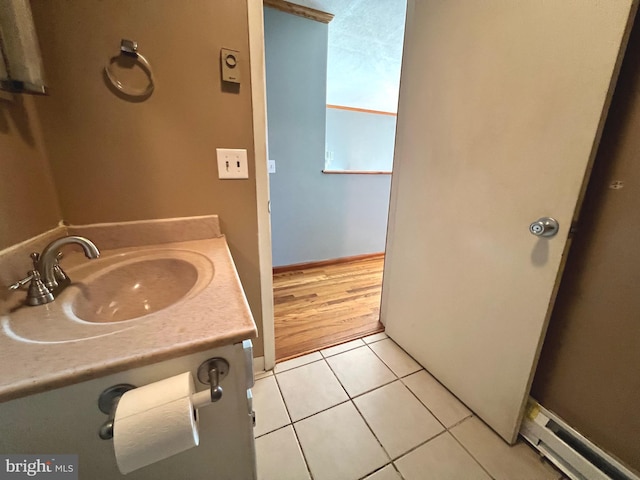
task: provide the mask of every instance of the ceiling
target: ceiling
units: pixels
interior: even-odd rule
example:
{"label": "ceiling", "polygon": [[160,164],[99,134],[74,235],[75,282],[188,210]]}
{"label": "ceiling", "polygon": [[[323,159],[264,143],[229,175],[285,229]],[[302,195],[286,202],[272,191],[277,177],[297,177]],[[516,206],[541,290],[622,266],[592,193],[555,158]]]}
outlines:
{"label": "ceiling", "polygon": [[295,0],[295,3],[334,14],[334,18],[329,24],[328,66],[327,81],[327,103],[376,110],[396,112],[397,107],[406,7],[406,0]]}

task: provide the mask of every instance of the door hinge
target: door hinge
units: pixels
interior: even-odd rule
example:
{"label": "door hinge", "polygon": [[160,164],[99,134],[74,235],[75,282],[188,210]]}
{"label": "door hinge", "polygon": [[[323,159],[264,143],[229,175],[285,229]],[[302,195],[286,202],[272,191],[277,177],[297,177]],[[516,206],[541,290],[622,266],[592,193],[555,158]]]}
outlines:
{"label": "door hinge", "polygon": [[572,222],[571,226],[569,230],[569,234],[568,237],[571,238],[573,237],[578,230],[578,222]]}

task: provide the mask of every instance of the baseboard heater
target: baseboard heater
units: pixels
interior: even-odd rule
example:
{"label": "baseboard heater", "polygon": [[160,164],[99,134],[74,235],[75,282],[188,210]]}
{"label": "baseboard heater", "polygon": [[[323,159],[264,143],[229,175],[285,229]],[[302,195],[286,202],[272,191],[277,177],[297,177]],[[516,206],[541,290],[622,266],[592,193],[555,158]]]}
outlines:
{"label": "baseboard heater", "polygon": [[527,441],[572,480],[640,480],[640,478],[617,460],[605,452],[572,428],[556,415],[540,405],[533,399],[529,399],[525,415],[520,432]]}

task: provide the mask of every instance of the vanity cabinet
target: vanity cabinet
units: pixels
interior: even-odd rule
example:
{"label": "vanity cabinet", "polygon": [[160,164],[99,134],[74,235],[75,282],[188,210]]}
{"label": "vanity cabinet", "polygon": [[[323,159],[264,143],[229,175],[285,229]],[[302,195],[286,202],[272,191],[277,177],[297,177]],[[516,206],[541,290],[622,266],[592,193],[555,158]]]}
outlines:
{"label": "vanity cabinet", "polygon": [[[127,370],[119,373],[92,379],[54,390],[0,403],[0,453],[47,454],[77,454],[79,458],[79,479],[84,480],[111,480],[121,478],[136,480],[175,480],[180,479],[251,480],[257,478],[253,431],[253,415],[250,389],[253,383],[250,341],[211,349],[193,354]],[[224,357],[230,364],[229,374],[221,383],[223,395],[219,401],[198,410],[200,439],[199,446],[133,472],[125,476],[119,473],[114,456],[113,440],[103,440],[97,435],[100,427],[108,418],[98,408],[98,399],[102,391],[115,384],[126,383],[141,386],[188,371],[196,378],[196,390],[203,390],[209,387],[198,382],[196,374],[201,362],[212,357]],[[2,368],[12,368],[5,364]]]}

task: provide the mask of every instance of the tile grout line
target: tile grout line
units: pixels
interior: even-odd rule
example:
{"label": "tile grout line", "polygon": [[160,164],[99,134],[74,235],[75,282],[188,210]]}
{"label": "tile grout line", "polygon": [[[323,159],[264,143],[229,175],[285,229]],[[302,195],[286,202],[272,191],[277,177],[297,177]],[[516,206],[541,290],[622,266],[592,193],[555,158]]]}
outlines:
{"label": "tile grout line", "polygon": [[[396,377],[400,380],[404,378],[419,372],[421,370],[427,370],[423,366],[418,363],[413,357],[406,352],[395,342],[388,337],[386,337],[390,340],[412,360],[420,367],[415,372],[411,372],[401,376],[394,372],[390,365],[386,362],[384,360],[381,356],[376,353],[376,351],[367,344],[367,346],[373,353]],[[378,342],[373,342],[376,343]]]}
{"label": "tile grout line", "polygon": [[389,462],[384,464],[385,465],[392,462],[393,460],[391,456],[384,446],[383,446],[381,442],[369,424],[366,419],[353,400],[351,400],[351,402],[354,406],[354,407],[369,430],[378,443],[389,460]]}
{"label": "tile grout line", "polygon": [[[460,441],[456,436],[447,429],[447,430],[454,439],[462,448],[480,467],[491,479],[496,480],[495,478],[485,467]],[[470,417],[468,417],[464,420],[456,424],[453,428],[461,424],[474,416],[473,415]]]}
{"label": "tile grout line", "polygon": [[[490,474],[488,470],[482,465],[478,459],[474,456],[470,452],[444,424],[434,415],[434,418],[443,426],[444,430],[416,446],[403,453],[399,456],[393,459],[392,462],[395,468],[395,462],[428,443],[443,435],[449,434],[463,449],[471,458],[475,463],[479,465],[484,472],[493,480],[496,480],[494,476]],[[459,425],[465,421],[473,417],[473,415],[470,415],[453,425],[451,429]],[[421,402],[420,402],[423,406],[425,405]]]}
{"label": "tile grout line", "polygon": [[[319,351],[324,360],[326,360],[329,358],[357,349],[367,345],[364,341],[363,342],[361,337],[360,339],[356,339],[351,341],[361,340],[362,344],[334,354],[329,355],[325,355],[322,350],[328,350],[329,348],[333,348],[340,345],[338,345],[324,349]],[[350,342],[345,342],[348,343]]]}
{"label": "tile grout line", "polygon": [[[402,381],[402,379],[426,369],[416,361],[416,363],[420,366],[419,370],[410,373],[402,377],[395,373],[389,366],[370,346],[370,344],[365,342],[365,344],[369,349],[392,373],[396,378],[391,381],[367,391],[359,394],[352,397],[343,387],[354,407],[384,452],[391,461],[382,466],[378,469],[368,473],[360,480],[364,479],[368,476],[384,468],[388,465],[392,465],[392,467],[403,480],[404,476],[400,473],[395,464],[395,461],[403,457],[414,450],[443,434],[448,433],[448,429],[414,393]],[[397,381],[399,381],[418,401],[433,417],[443,428],[443,430],[437,434],[416,446],[405,452],[396,458],[392,458],[377,436],[356,404],[354,400],[378,389],[389,385]],[[338,377],[331,367],[331,365],[327,362],[328,365],[334,375],[342,385]],[[390,339],[388,336],[387,338],[379,340],[380,341]],[[341,353],[345,353],[355,349],[351,349]],[[408,353],[407,355],[415,361]],[[327,359],[325,356],[325,362]]]}
{"label": "tile grout line", "polygon": [[[411,393],[437,421],[444,428],[443,432],[421,444],[420,446],[425,444],[439,436],[445,433],[449,433],[450,435],[463,449],[481,468],[490,478],[495,480],[493,476],[486,469],[457,438],[450,430],[461,424],[474,416],[473,413],[465,417],[450,427],[447,427],[435,414],[402,380],[402,377],[400,381]],[[414,447],[411,451],[416,449]],[[427,370],[423,368],[426,372]]]}
{"label": "tile grout line", "polygon": [[256,437],[254,433],[254,439],[256,440],[266,436],[267,435],[277,432],[287,427],[293,425],[290,423],[288,423],[284,425],[276,428],[270,431],[257,436]]}
{"label": "tile grout line", "polygon": [[[429,413],[441,426],[443,430],[433,437],[432,437],[409,450],[398,457],[392,460],[392,463],[416,449],[443,434],[450,432],[447,427],[435,414],[405,383],[402,379],[407,377],[423,370],[428,371],[406,352],[401,350],[406,354],[420,366],[419,370],[410,373],[402,377],[398,376],[395,372],[392,371],[400,382]],[[370,349],[391,371],[391,369],[377,353],[371,347]],[[388,338],[395,344],[397,345],[389,336]],[[477,462],[477,461],[473,456],[472,458]],[[456,425],[462,422],[461,420]]]}
{"label": "tile grout line", "polygon": [[397,474],[400,478],[401,480],[405,480],[405,478],[399,470],[393,461],[392,461],[391,465],[393,469]]}
{"label": "tile grout line", "polygon": [[[330,409],[349,402],[353,405],[357,412],[364,422],[367,427],[382,449],[389,461],[387,462],[377,469],[371,472],[366,473],[360,480],[362,480],[369,476],[374,474],[387,466],[391,465],[394,470],[404,480],[404,478],[393,463],[393,460],[373,431],[364,417],[353,401],[353,398],[358,398],[356,397],[351,397],[344,387],[331,367],[327,362],[329,369],[336,378],[348,397],[348,399],[344,401],[305,417],[295,421],[292,421],[286,402],[281,392],[279,384],[276,379],[277,385],[288,415],[290,420],[290,423],[255,438],[256,439],[283,429],[289,426],[293,427],[294,434],[299,447],[303,456],[307,470],[312,480],[313,480],[313,476],[311,472],[303,449],[299,439],[297,431],[295,427],[295,423],[305,420]],[[358,395],[358,397],[368,393],[373,390]],[[396,382],[397,379],[390,383]],[[326,358],[322,359],[326,362]]]}
{"label": "tile grout line", "polygon": [[392,460],[392,463],[398,472],[402,477],[402,475],[397,468],[395,462],[403,458],[419,448],[441,436],[449,432],[445,429],[427,440],[415,446],[403,453],[399,456]]}
{"label": "tile grout line", "polygon": [[352,397],[348,397],[353,400],[354,399],[359,398],[374,391],[378,389],[389,385],[395,382],[400,380],[400,379],[396,377],[396,378],[392,380],[379,385],[373,388],[357,394]]}
{"label": "tile grout line", "polygon": [[[274,428],[261,434],[256,436],[254,432],[254,439],[262,438],[264,436],[277,431],[287,426],[292,424],[291,418],[285,401],[283,397],[278,383],[276,379],[275,374],[273,374],[255,381],[256,385],[258,381],[265,380],[269,378],[273,377],[279,395],[285,408],[285,412],[287,417],[287,422],[283,425]],[[253,388],[251,389],[255,389],[255,383]],[[254,431],[255,433],[255,426]],[[258,412],[255,413],[258,414]]]}
{"label": "tile grout line", "polygon": [[450,430],[456,427],[472,417],[474,417],[474,415],[475,414],[471,413],[470,414],[466,416],[449,427],[444,427],[448,430]]}
{"label": "tile grout line", "polygon": [[[327,360],[328,359],[324,358],[324,362],[325,362],[329,369],[336,379],[347,396],[348,400],[352,402],[352,398],[351,396],[336,373],[335,372],[330,364]],[[347,352],[342,352],[345,353]]]}
{"label": "tile grout line", "polygon": [[[396,378],[390,381],[374,387],[370,389],[352,396],[346,389],[339,377],[333,369],[326,358],[324,360],[335,377],[338,381],[350,400],[357,398],[373,391],[379,388],[383,387],[392,383],[399,379],[395,373],[389,369]],[[329,357],[330,358],[337,356],[343,353],[346,353],[363,347],[361,346],[354,349]]]}
{"label": "tile grout line", "polygon": [[338,403],[329,407],[323,409],[299,419],[291,422],[292,425],[308,419],[312,417],[325,412],[335,407],[342,405],[352,400],[349,397],[348,399],[341,401]]}
{"label": "tile grout line", "polygon": [[[362,341],[364,345],[361,345],[339,353],[325,357],[320,350],[318,352],[321,358],[277,373],[274,367],[272,375],[264,377],[273,376],[276,382],[277,387],[289,419],[289,423],[276,429],[261,435],[255,438],[260,438],[266,435],[283,429],[289,426],[293,429],[295,437],[303,457],[304,462],[311,479],[313,480],[313,475],[311,471],[303,448],[298,435],[295,424],[343,404],[350,402],[379,445],[389,461],[377,469],[366,474],[363,479],[390,465],[399,476],[404,480],[404,478],[395,465],[394,460],[386,450],[353,400],[373,391],[398,381],[410,391],[401,380],[402,377],[398,376],[376,353],[369,345],[391,338],[387,337],[369,343]],[[287,404],[282,393],[278,379],[278,375],[290,371],[315,363],[323,360],[336,379],[347,396],[347,400],[343,401],[303,418],[293,421]],[[390,381],[352,397],[346,389],[342,382],[329,363],[328,358],[352,351],[364,346],[369,347],[369,349],[391,372],[395,378]],[[441,434],[439,434],[418,445],[421,446]],[[418,447],[415,447],[402,455],[396,459],[400,458],[408,453]],[[418,372],[412,372],[404,376],[407,376]]]}
{"label": "tile grout line", "polygon": [[[255,392],[256,386],[259,382],[267,379],[268,378],[273,377],[275,382],[275,375],[270,375],[259,379],[254,380],[254,384],[251,388],[252,393],[254,400],[253,410],[254,410],[256,417],[254,421],[253,434],[255,440],[269,434],[277,431],[285,427],[290,424],[290,418],[288,412],[286,412],[289,423],[285,423],[285,424],[268,431],[264,432],[259,435],[255,435],[255,430],[257,422],[260,417],[259,412],[255,408]],[[276,387],[278,387],[278,393],[280,393],[279,388],[276,381]],[[286,404],[285,409],[286,411]],[[284,405],[284,399],[283,402]]]}
{"label": "tile grout line", "polygon": [[395,462],[422,446],[430,442],[440,436],[447,433],[448,432],[446,429],[441,431],[424,441],[404,452],[396,457],[392,459],[392,462]]}
{"label": "tile grout line", "polygon": [[[326,350],[342,344],[335,345],[332,347],[327,347],[313,352],[309,352],[305,354],[298,357],[291,358],[281,363],[285,363],[307,355],[312,355],[315,353],[320,353],[321,358],[309,362],[301,365],[296,366],[280,372],[276,372],[274,367],[271,371],[274,375],[277,373],[283,373],[287,371],[296,369],[315,362],[339,355],[343,353],[367,346],[367,347],[371,344],[379,342],[390,338],[391,337],[382,338],[378,340],[373,341],[368,343],[363,340],[368,336],[357,338],[350,341],[362,340],[363,345],[358,346],[332,355],[326,356],[322,354],[322,350]],[[377,335],[385,332],[380,332],[377,334],[372,335]]]}
{"label": "tile grout line", "polygon": [[[395,378],[388,382],[354,396],[351,396],[327,360],[331,357],[339,355],[363,347],[359,346],[354,348],[328,357],[322,357],[332,373],[338,381],[348,397],[348,400],[332,406],[319,412],[317,412],[305,418],[306,419],[347,402],[351,402],[365,424],[389,460],[390,461],[377,469],[366,474],[359,480],[362,480],[389,465],[397,472],[400,477],[404,480],[403,476],[398,470],[394,462],[419,447],[427,443],[442,434],[447,432],[448,430],[426,406],[418,399],[419,403],[440,423],[444,430],[432,437],[416,446],[394,459],[385,448],[362,413],[357,406],[353,399],[361,397],[378,389],[390,385],[398,380],[411,394],[415,396],[411,390],[402,382],[402,377],[398,376],[394,371],[390,369],[383,359],[378,356],[375,351],[371,348],[369,343],[364,342],[366,347],[389,369]],[[405,377],[418,372],[424,369],[419,363],[420,369],[416,372],[408,373]],[[388,339],[388,338],[378,340],[380,341]],[[300,421],[305,419],[300,419]]]}
{"label": "tile grout line", "polygon": [[[391,384],[402,379],[390,370],[392,374],[397,378],[355,395],[351,396],[325,357],[323,358],[279,372],[268,376],[273,376],[275,380],[289,418],[289,423],[285,426],[294,424],[307,419],[324,412],[332,408],[348,402],[372,392],[377,389]],[[324,361],[338,382],[340,386],[347,396],[347,399],[339,402],[333,405],[296,420],[292,420],[287,403],[284,399],[277,377],[279,375],[319,362]],[[329,358],[369,345],[366,344],[331,356]],[[279,427],[271,431],[261,434],[258,438],[283,428],[284,427]]]}
{"label": "tile grout line", "polygon": [[[387,336],[387,338],[400,348],[404,353],[421,367],[418,371],[407,374],[403,377],[398,376],[380,356],[373,350],[367,342],[367,345],[377,358],[379,358],[392,372],[406,389],[407,389],[444,429],[443,431],[427,440],[419,445],[404,453],[392,461],[395,467],[395,461],[403,457],[412,451],[428,443],[443,434],[448,433],[469,455],[491,479],[496,480],[479,461],[476,457],[471,454],[466,448],[449,429],[434,413],[425,403],[420,400],[417,396],[402,380],[404,378],[424,370],[428,372],[425,368],[403,349],[391,338]],[[464,418],[451,427],[452,428],[462,423],[473,416],[472,414]]]}
{"label": "tile grout line", "polygon": [[[279,392],[282,398],[288,413],[291,425],[307,419],[319,414],[325,412],[330,409],[348,402],[352,399],[342,383],[329,364],[326,360],[326,358],[322,358],[322,359],[288,370],[278,373],[281,374],[288,372],[297,368],[299,368],[323,361],[327,366],[342,389],[347,397],[347,399],[339,402],[335,404],[294,421],[289,413],[289,409],[287,403],[284,399],[284,397],[280,388],[279,382],[276,382],[278,386]],[[274,372],[274,376],[276,375]]]}
{"label": "tile grout line", "polygon": [[[310,361],[310,362],[295,366],[279,372],[276,372],[275,370],[276,366],[272,371],[273,371],[273,375],[280,374],[293,370],[315,363],[322,360],[326,359],[321,355],[322,356],[318,359]],[[317,352],[313,352],[308,355],[311,355]],[[301,357],[296,357],[299,358]],[[290,359],[293,360],[295,359]]]}
{"label": "tile grout line", "polygon": [[276,374],[274,369],[273,375],[275,379],[278,388],[278,392],[281,397],[287,413],[290,422],[287,426],[291,426],[294,433],[295,438],[303,458],[304,463],[310,478],[310,480],[314,480],[313,474],[310,469],[309,463],[307,459],[299,438],[298,433],[292,420],[288,405],[284,399]]}
{"label": "tile grout line", "polygon": [[[367,392],[363,393],[355,397],[351,397],[347,391],[347,394],[356,411],[371,433],[384,453],[387,457],[389,461],[383,465],[378,469],[372,472],[368,472],[362,479],[363,479],[390,464],[392,464],[393,460],[390,454],[382,444],[380,440],[354,401],[354,399],[359,397],[376,389],[374,389]],[[398,380],[396,375],[396,379],[386,384],[376,388],[381,388],[385,386]],[[332,370],[335,376],[338,376]]]}
{"label": "tile grout line", "polygon": [[[281,397],[289,418],[290,423],[273,431],[276,431],[291,425],[302,453],[305,464],[310,475],[313,480],[313,476],[310,470],[307,459],[299,439],[297,431],[295,427],[295,423],[305,420],[333,408],[348,402],[351,402],[365,424],[389,460],[390,461],[382,466],[377,470],[367,473],[363,479],[390,464],[397,470],[394,462],[427,443],[445,433],[449,433],[454,439],[489,476],[490,478],[495,479],[476,458],[459,441],[428,407],[417,396],[402,380],[402,379],[426,369],[419,364],[422,369],[408,374],[403,377],[398,376],[371,347],[369,343],[364,342],[366,347],[390,370],[395,377],[392,381],[383,384],[354,396],[351,396],[327,360],[331,357],[339,355],[363,347],[359,346],[354,348],[325,358],[320,352],[321,357],[320,359],[276,373],[274,368],[273,375],[275,380]],[[384,447],[364,416],[353,400],[380,388],[382,388],[397,381],[401,381],[400,382],[434,418],[443,428],[443,431],[405,452],[396,458],[392,458]],[[324,361],[332,373],[349,399],[312,414],[306,417],[293,421],[287,403],[284,399],[277,377],[277,375],[321,361]],[[456,423],[450,428],[454,428],[473,416],[474,415],[470,415]]]}
{"label": "tile grout line", "polygon": [[[429,372],[403,349],[398,346],[406,355],[419,365],[420,369],[402,376],[396,374],[370,345],[388,339],[397,345],[389,336],[369,343],[360,338],[363,344],[335,354],[326,356],[319,349],[320,358],[304,364],[276,373],[274,367],[272,375],[276,381],[279,393],[285,406],[289,420],[288,424],[266,433],[256,438],[275,432],[289,426],[293,427],[294,434],[310,477],[313,480],[313,475],[310,470],[306,456],[299,439],[295,424],[348,402],[352,404],[367,427],[382,449],[389,461],[377,469],[366,474],[361,480],[391,465],[400,478],[404,478],[396,466],[395,462],[442,435],[449,434],[455,441],[492,480],[496,479],[475,456],[465,446],[451,431],[453,429],[475,416],[472,412],[448,428],[434,413],[413,391],[403,380],[422,371]],[[391,384],[398,380],[438,422],[444,430],[425,441],[406,451],[396,458],[392,458],[380,441],[362,413],[358,408],[354,400],[360,397]],[[348,399],[295,421],[291,417],[288,406],[281,391],[277,376],[284,373],[315,363],[324,361],[346,394]],[[395,378],[390,381],[366,391],[353,396],[349,394],[342,382],[329,363],[327,359],[364,347],[369,347],[370,351],[392,372]],[[438,382],[452,395],[457,399],[448,389]]]}
{"label": "tile grout line", "polygon": [[[414,391],[402,381],[402,378],[399,379],[402,384],[418,401],[434,418],[444,429],[444,431],[448,431],[447,427],[435,414],[417,395]],[[418,373],[419,371],[418,372],[414,372],[414,373]],[[422,369],[425,370],[426,372],[426,369]]]}
{"label": "tile grout line", "polygon": [[[346,389],[340,380],[338,376],[332,368],[326,358],[325,361],[333,375],[334,375],[342,387],[356,411],[367,427],[382,450],[389,460],[390,461],[383,465],[378,469],[372,472],[368,472],[363,478],[363,479],[390,464],[392,464],[393,461],[391,457],[361,412],[358,408],[353,399],[361,396],[368,392],[363,393],[353,398]],[[395,380],[392,381],[397,381],[397,375]],[[366,347],[369,345],[365,343]]]}
{"label": "tile grout line", "polygon": [[365,480],[372,475],[373,475],[379,472],[388,466],[391,466],[394,471],[400,476],[401,480],[404,480],[404,478],[397,470],[395,466],[392,461],[391,461],[371,472],[362,477],[359,477],[358,480]]}

